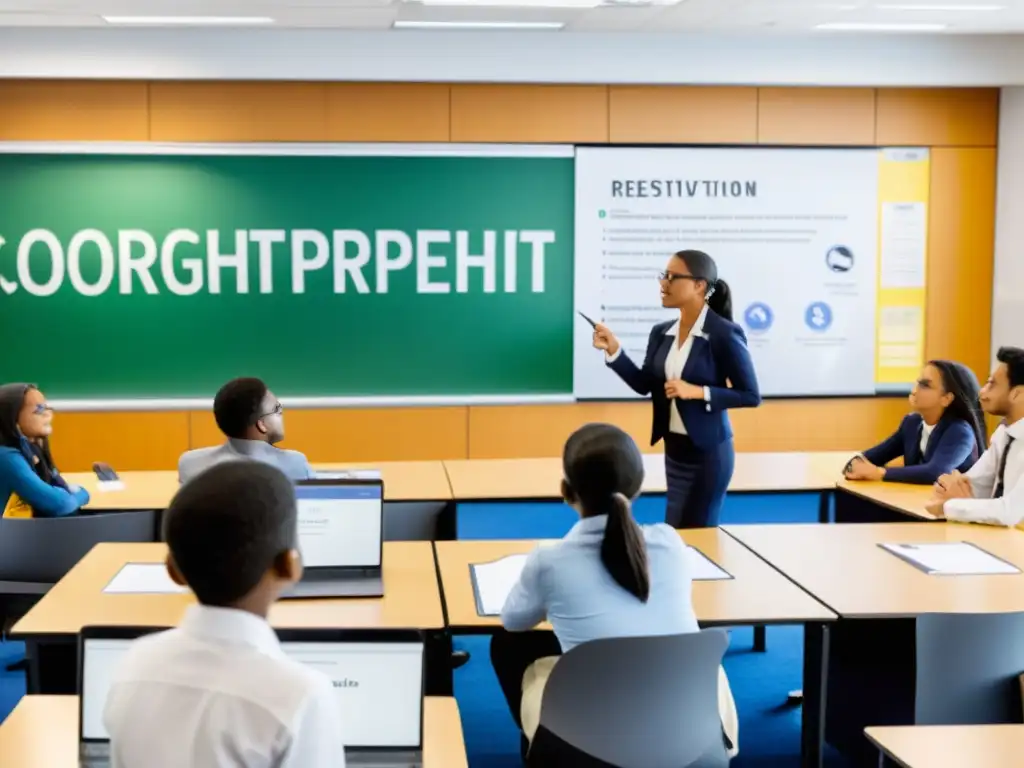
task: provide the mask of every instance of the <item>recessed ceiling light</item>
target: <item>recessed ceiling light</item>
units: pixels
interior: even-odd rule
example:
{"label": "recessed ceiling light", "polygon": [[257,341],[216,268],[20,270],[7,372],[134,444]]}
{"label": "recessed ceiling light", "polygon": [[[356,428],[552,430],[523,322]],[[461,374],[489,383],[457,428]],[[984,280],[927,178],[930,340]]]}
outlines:
{"label": "recessed ceiling light", "polygon": [[901,24],[893,23],[865,23],[843,22],[841,23],[826,23],[817,25],[815,29],[835,31],[870,31],[917,32],[940,31],[946,29],[948,25],[939,23],[922,23],[918,24],[912,23]]}
{"label": "recessed ceiling light", "polygon": [[218,26],[253,25],[273,24],[275,19],[268,17],[250,17],[240,16],[236,17],[214,16],[104,16],[102,17],[108,24],[123,25],[177,26],[210,25]]}
{"label": "recessed ceiling light", "polygon": [[481,30],[556,30],[564,27],[564,22],[526,22],[504,21],[428,21],[398,20],[393,23],[393,29],[459,29],[466,30],[470,29]]}
{"label": "recessed ceiling light", "polygon": [[874,7],[881,10],[904,11],[958,12],[983,12],[1004,10],[1006,6],[996,5],[945,4],[878,4]]}

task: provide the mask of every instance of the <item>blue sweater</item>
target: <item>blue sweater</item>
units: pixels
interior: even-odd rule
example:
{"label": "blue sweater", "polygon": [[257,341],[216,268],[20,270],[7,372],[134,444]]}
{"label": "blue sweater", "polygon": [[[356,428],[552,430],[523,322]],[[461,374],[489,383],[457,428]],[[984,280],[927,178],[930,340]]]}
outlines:
{"label": "blue sweater", "polygon": [[0,507],[6,505],[11,495],[16,494],[23,501],[32,507],[34,517],[59,517],[73,514],[89,501],[89,493],[83,489],[67,489],[58,485],[47,484],[36,474],[30,462],[30,449],[26,447],[21,450],[8,447],[0,447]]}
{"label": "blue sweater", "polygon": [[970,469],[980,456],[973,428],[964,420],[952,418],[941,418],[930,435],[924,454],[920,449],[920,442],[923,419],[919,414],[910,414],[904,418],[896,432],[880,444],[864,452],[863,456],[875,466],[883,466],[899,457],[904,457],[904,466],[887,468],[884,481],[920,484],[932,484],[942,475],[957,470],[964,472]]}

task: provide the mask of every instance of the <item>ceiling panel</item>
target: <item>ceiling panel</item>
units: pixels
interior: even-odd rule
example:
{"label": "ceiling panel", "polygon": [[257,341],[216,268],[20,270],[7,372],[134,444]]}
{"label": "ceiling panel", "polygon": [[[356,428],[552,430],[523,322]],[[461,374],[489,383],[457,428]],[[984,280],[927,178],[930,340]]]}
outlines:
{"label": "ceiling panel", "polygon": [[[457,7],[440,7],[390,0],[146,0],[145,4],[137,0],[0,0],[0,26],[103,26],[102,15],[211,16],[268,16],[280,27],[367,28],[388,27],[395,18],[415,20],[500,21],[556,20],[565,22],[567,31],[665,32],[711,30],[771,33],[775,31],[815,33],[816,25],[829,23],[852,24],[944,24],[948,33],[1024,32],[1024,0],[893,0],[878,2],[827,0],[682,0],[676,4],[628,7],[615,5],[592,8],[572,8],[586,0],[549,0],[569,7],[537,8],[543,0],[520,0],[530,8],[514,6],[515,0],[508,0],[509,6],[493,7],[494,0],[482,0],[490,7],[475,7],[462,0]],[[985,5],[1001,6],[995,11],[970,10]],[[942,10],[952,4],[969,10]],[[931,9],[893,8],[917,5]]]}

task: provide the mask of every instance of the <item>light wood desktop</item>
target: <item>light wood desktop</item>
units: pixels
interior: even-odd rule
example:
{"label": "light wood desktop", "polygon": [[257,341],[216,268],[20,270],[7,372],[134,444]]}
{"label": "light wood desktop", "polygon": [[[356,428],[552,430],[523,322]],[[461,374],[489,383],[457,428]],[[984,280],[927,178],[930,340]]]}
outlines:
{"label": "light wood desktop", "polygon": [[[165,509],[179,487],[177,471],[137,471],[118,473],[124,488],[119,490],[102,490],[94,472],[65,473],[66,481],[81,486],[90,492],[91,499],[87,509],[103,510]],[[452,496],[444,466],[440,461],[408,462],[403,461],[350,464],[329,463],[312,465],[318,471],[353,469],[380,469],[383,478],[386,501],[450,501]]]}
{"label": "light wood desktop", "polygon": [[1024,575],[931,576],[882,549],[879,543],[918,543],[968,541],[1024,570],[1024,532],[998,527],[950,523],[930,525],[909,522],[820,525],[727,525],[722,528],[844,618],[883,618],[910,617],[925,613],[985,613],[1024,611]]}
{"label": "light wood desktop", "polygon": [[[444,462],[454,498],[458,500],[511,499],[558,499],[563,472],[561,458],[531,458],[527,459],[490,459],[448,460]],[[854,451],[841,452],[793,453],[737,453],[734,473],[729,490],[733,492],[800,492],[831,491],[840,477],[842,468]],[[645,476],[643,493],[665,493],[666,487],[663,454],[644,454]]]}
{"label": "light wood desktop", "polygon": [[1024,725],[1007,724],[1001,725],[870,727],[865,732],[868,738],[900,765],[906,768],[963,768],[968,765],[977,768],[1019,768],[1024,760]]}
{"label": "light wood desktop", "polygon": [[[835,615],[734,540],[717,529],[701,529],[680,532],[685,541],[698,549],[735,578],[727,580],[694,582],[693,599],[696,616],[702,624],[726,625],[817,622],[833,621]],[[450,626],[456,629],[485,629],[500,626],[499,618],[478,616],[470,574],[470,564],[492,561],[507,555],[529,552],[538,541],[438,541],[436,548]]]}
{"label": "light wood desktop", "polygon": [[[0,754],[3,764],[19,768],[77,768],[79,761],[78,696],[24,696],[0,728]],[[467,768],[468,762],[458,707],[454,699],[449,697],[427,697],[425,701],[423,759],[423,768]]]}
{"label": "light wood desktop", "polygon": [[889,483],[881,481],[851,481],[842,478],[837,486],[840,492],[849,493],[884,507],[911,517],[927,520],[936,520],[934,516],[925,509],[925,504],[932,498],[933,490],[931,485],[919,485],[900,483]]}
{"label": "light wood desktop", "polygon": [[[165,559],[166,545],[157,543],[131,544],[105,543],[96,546],[13,627],[12,636],[33,638],[74,635],[87,625],[107,625],[163,627],[177,625],[187,607],[195,602],[193,594],[106,594],[103,589],[126,563],[160,563]],[[273,606],[269,618],[274,626],[284,628],[396,628],[441,629],[444,623],[431,545],[427,542],[384,542],[384,597],[375,599],[283,600]]]}

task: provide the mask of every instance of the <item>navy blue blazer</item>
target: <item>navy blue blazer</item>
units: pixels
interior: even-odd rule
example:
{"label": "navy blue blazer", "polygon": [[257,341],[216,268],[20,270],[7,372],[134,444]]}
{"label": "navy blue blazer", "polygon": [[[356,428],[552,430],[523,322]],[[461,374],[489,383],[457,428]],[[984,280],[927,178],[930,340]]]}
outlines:
{"label": "navy blue blazer", "polygon": [[923,454],[920,449],[920,442],[923,419],[920,414],[913,413],[906,416],[895,433],[878,445],[864,452],[863,456],[874,465],[882,466],[899,457],[904,457],[904,466],[887,468],[883,479],[887,481],[920,484],[932,484],[942,475],[956,470],[967,472],[979,458],[979,449],[974,431],[968,422],[958,418],[943,418],[935,425]]}
{"label": "navy blue blazer", "polygon": [[733,434],[726,410],[730,408],[758,406],[761,401],[756,375],[743,329],[709,309],[706,313],[702,331],[694,334],[691,350],[682,370],[681,380],[691,384],[710,388],[709,401],[675,399],[671,404],[665,393],[665,362],[675,337],[666,333],[676,321],[669,321],[656,325],[651,331],[643,364],[639,369],[623,351],[609,366],[639,395],[651,395],[653,407],[652,446],[664,438],[669,431],[670,406],[677,408],[689,436],[698,447],[708,450],[731,438]]}

